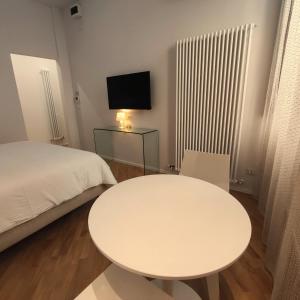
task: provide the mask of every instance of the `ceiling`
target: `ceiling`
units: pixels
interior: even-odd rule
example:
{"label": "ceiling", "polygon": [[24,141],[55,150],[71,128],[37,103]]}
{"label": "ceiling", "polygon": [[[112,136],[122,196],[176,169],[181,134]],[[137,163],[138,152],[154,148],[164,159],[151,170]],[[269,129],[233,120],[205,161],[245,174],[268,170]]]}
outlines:
{"label": "ceiling", "polygon": [[73,0],[38,0],[39,2],[49,5],[59,7],[65,7],[75,2],[73,1],[75,0],[71,1]]}

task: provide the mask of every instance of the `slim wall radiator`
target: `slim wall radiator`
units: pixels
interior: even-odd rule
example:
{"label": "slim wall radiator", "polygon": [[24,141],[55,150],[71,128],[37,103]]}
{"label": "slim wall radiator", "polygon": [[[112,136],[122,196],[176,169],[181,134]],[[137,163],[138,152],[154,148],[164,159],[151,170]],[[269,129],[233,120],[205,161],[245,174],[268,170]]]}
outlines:
{"label": "slim wall radiator", "polygon": [[52,140],[51,138],[51,143],[60,144],[64,138],[61,131],[58,118],[56,111],[55,104],[53,96],[52,88],[50,78],[50,72],[47,70],[42,70],[41,73],[46,101],[49,118],[49,121],[51,130]]}
{"label": "slim wall radiator", "polygon": [[229,154],[231,158],[231,180],[236,180],[237,166],[239,156],[241,128],[248,70],[248,66],[251,46],[251,40],[254,24],[250,24],[201,36],[177,41],[176,96],[176,169],[180,170],[184,150],[191,150],[222,154]]}

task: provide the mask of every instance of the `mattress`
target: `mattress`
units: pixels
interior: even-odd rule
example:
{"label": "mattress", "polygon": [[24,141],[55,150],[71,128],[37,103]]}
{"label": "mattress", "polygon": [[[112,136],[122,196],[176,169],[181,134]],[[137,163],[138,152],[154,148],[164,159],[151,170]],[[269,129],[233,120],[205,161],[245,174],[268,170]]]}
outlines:
{"label": "mattress", "polygon": [[22,223],[32,219],[44,212],[80,194],[90,188],[102,184],[115,184],[116,181],[109,167],[104,160],[94,153],[55,145],[25,141],[5,144],[0,144],[0,233],[4,232]]}

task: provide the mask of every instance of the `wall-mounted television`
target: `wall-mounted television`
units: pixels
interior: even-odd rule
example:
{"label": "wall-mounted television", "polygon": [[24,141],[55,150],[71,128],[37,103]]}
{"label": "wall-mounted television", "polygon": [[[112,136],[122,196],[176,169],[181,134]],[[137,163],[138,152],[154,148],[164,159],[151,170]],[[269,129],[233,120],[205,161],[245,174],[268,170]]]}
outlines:
{"label": "wall-mounted television", "polygon": [[151,102],[150,79],[150,71],[145,71],[147,72],[142,72],[122,75],[107,77],[107,82],[109,109],[151,109]]}

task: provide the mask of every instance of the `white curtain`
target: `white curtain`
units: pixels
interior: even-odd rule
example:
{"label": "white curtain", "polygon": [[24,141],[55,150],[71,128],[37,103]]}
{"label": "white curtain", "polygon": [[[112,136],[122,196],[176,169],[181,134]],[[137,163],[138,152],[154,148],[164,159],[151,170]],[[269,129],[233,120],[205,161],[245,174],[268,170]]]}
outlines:
{"label": "white curtain", "polygon": [[286,299],[291,300],[300,298],[300,193],[299,189],[300,183],[300,0],[284,0],[278,29],[278,33],[270,79],[265,114],[265,127],[263,133],[262,158],[263,174],[261,182],[260,201],[260,208],[265,216],[265,223],[263,237],[267,245],[266,256],[266,266],[274,276],[274,284],[273,299],[280,300]]}

